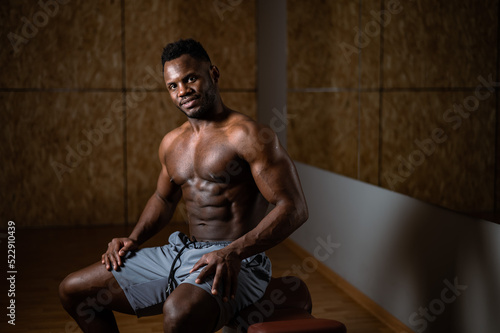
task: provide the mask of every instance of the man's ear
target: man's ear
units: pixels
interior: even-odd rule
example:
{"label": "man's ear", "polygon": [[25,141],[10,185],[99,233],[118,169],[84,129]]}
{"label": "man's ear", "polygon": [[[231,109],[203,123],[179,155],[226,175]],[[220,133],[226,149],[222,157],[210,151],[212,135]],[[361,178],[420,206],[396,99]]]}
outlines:
{"label": "man's ear", "polygon": [[211,75],[215,83],[218,83],[220,75],[219,69],[215,65],[211,65],[210,70]]}

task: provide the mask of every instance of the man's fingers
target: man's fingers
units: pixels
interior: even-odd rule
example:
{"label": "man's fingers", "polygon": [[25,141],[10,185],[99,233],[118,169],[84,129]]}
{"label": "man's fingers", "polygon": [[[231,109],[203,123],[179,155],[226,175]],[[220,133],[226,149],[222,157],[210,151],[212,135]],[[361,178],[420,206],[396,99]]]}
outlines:
{"label": "man's fingers", "polygon": [[119,251],[114,251],[112,254],[112,256],[113,266],[115,270],[119,269],[120,266],[122,266],[122,262],[120,254],[119,256]]}
{"label": "man's fingers", "polygon": [[107,253],[103,254],[101,261],[105,266],[107,270],[111,270],[112,267],[115,271],[116,270],[122,265],[121,257],[114,250],[114,253]]}
{"label": "man's fingers", "polygon": [[[213,280],[212,289],[212,294],[214,295],[218,295],[218,291],[221,278],[221,275],[219,270],[216,270],[215,275]],[[220,296],[224,297],[224,294]]]}
{"label": "man's fingers", "polygon": [[195,281],[198,285],[209,276],[214,275],[213,277],[211,293],[215,295],[221,294],[222,299],[226,302],[230,299],[234,299],[236,294],[238,271],[239,273],[239,266],[235,261],[229,260],[224,256],[220,256],[217,252],[213,252],[206,254],[191,268],[190,274],[205,266],[200,272]]}
{"label": "man's fingers", "polygon": [[118,254],[121,258],[122,257],[128,252],[137,248],[136,243],[133,242],[135,241],[126,241],[122,244],[124,245],[119,249]]}
{"label": "man's fingers", "polygon": [[103,254],[103,258],[102,261],[105,266],[105,267],[109,272],[111,269],[111,267],[112,263],[111,263],[107,254]]}
{"label": "man's fingers", "polygon": [[118,252],[118,257],[122,257],[123,256],[128,252],[128,248],[127,246],[123,246]]}
{"label": "man's fingers", "polygon": [[126,238],[115,238],[110,242],[108,244],[108,248],[106,252],[102,255],[101,259],[101,263],[105,266],[107,270],[112,270],[110,269],[118,270],[123,264],[122,258],[130,251],[132,251],[138,248],[137,243],[133,240]]}
{"label": "man's fingers", "polygon": [[235,297],[237,288],[238,280],[237,278],[238,274],[235,275],[233,271],[228,270],[225,277],[224,278],[224,288],[223,301],[227,302],[230,299],[234,299]]}
{"label": "man's fingers", "polygon": [[203,266],[207,264],[203,263],[200,259],[192,268],[190,272],[190,274],[197,270]]}
{"label": "man's fingers", "polygon": [[107,257],[106,253],[105,255],[104,253],[101,258],[101,263],[106,266],[105,267],[108,271],[109,269],[109,263]]}
{"label": "man's fingers", "polygon": [[[212,273],[212,268],[211,270],[210,266],[206,266],[200,273],[197,278],[195,282],[199,284],[202,283],[202,282],[206,277]],[[215,285],[215,282],[214,283]]]}
{"label": "man's fingers", "polygon": [[122,266],[122,262],[121,257],[117,252],[115,262],[116,262],[115,271],[118,267]]}

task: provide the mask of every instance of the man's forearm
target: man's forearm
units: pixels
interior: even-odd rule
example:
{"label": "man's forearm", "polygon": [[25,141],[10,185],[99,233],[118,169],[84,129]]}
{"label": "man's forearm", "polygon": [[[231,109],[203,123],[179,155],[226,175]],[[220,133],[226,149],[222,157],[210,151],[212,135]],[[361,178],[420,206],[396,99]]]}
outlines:
{"label": "man's forearm", "polygon": [[156,192],[148,201],[135,227],[131,233],[129,238],[135,241],[140,245],[142,244],[161,230],[171,219],[178,201],[172,202],[160,197]]}

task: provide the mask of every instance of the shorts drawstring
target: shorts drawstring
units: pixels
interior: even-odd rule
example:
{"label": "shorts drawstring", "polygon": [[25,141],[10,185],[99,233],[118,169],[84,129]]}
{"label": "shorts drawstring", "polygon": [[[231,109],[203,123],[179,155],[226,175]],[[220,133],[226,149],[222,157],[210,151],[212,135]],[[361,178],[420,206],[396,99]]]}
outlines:
{"label": "shorts drawstring", "polygon": [[195,240],[193,236],[194,241],[189,240],[186,235],[182,240],[184,244],[183,246],[173,261],[167,282],[167,288],[165,292],[166,292],[167,298],[173,290],[178,286],[178,284],[174,277],[177,270],[181,265],[177,267],[175,267],[176,264],[186,247],[196,242],[196,238]]}
{"label": "shorts drawstring", "polygon": [[182,266],[182,264],[175,268],[175,266],[180,257],[186,248],[191,245],[195,248],[200,249],[206,246],[214,245],[218,245],[222,244],[226,246],[230,244],[230,241],[203,242],[198,242],[193,235],[191,241],[188,236],[179,232],[179,238],[184,245],[183,246],[174,259],[171,266],[169,275],[167,281],[167,289],[165,290],[167,298],[173,290],[178,286],[178,284],[175,278],[175,274],[178,269]]}

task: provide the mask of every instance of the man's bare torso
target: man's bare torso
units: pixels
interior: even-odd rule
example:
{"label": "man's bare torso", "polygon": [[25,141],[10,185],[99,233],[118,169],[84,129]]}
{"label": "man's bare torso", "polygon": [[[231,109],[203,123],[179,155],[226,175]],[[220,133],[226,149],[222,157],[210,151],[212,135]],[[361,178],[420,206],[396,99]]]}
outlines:
{"label": "man's bare torso", "polygon": [[233,240],[253,229],[262,219],[268,206],[267,202],[260,193],[253,179],[248,163],[240,157],[236,140],[232,140],[237,135],[242,135],[241,131],[245,131],[245,126],[252,126],[252,120],[243,115],[229,110],[226,117],[196,132],[188,122],[170,134],[169,143],[166,147],[165,160],[167,170],[172,182],[181,188],[186,207],[191,236],[200,241]]}

